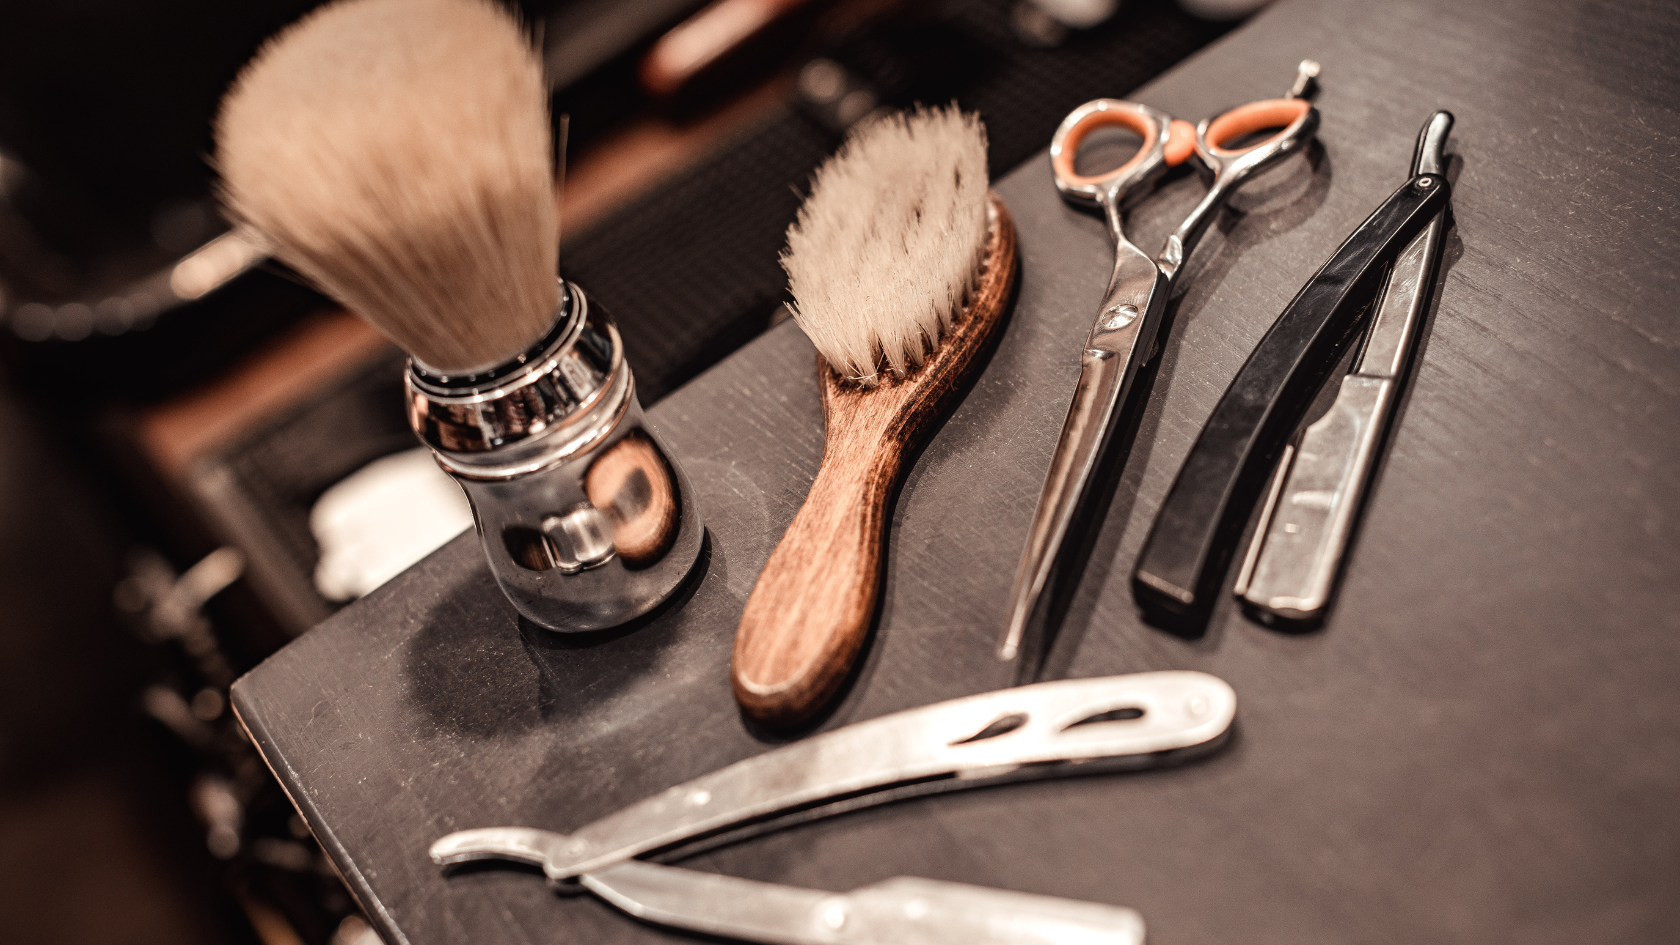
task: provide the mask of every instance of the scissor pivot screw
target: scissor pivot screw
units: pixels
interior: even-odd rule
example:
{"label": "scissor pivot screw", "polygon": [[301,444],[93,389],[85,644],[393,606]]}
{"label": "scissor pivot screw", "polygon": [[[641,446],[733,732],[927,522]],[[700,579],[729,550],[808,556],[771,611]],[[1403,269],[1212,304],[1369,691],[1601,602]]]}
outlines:
{"label": "scissor pivot screw", "polygon": [[1416,182],[1416,187],[1421,190],[1427,190],[1433,185],[1433,178],[1427,177],[1423,177]]}
{"label": "scissor pivot screw", "polygon": [[1106,316],[1100,325],[1105,330],[1116,330],[1126,327],[1138,317],[1139,311],[1134,305],[1127,303],[1122,303],[1110,307],[1104,311]]}

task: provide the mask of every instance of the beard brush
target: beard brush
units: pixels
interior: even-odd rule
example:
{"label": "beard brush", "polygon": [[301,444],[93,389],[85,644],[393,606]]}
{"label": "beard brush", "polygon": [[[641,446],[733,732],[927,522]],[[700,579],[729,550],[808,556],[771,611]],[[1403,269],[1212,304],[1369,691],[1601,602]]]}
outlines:
{"label": "beard brush", "polygon": [[214,123],[215,157],[223,208],[236,224],[252,231],[274,256],[370,322],[435,375],[472,375],[508,362],[542,339],[554,324],[561,291],[556,278],[558,239],[547,93],[538,56],[510,12],[487,0],[347,0],[317,9],[266,43],[228,90]]}
{"label": "beard brush", "polygon": [[1016,273],[1016,238],[1007,208],[988,187],[985,133],[977,118],[951,108],[892,115],[860,128],[814,176],[810,194],[789,230],[782,263],[789,276],[793,316],[816,347],[825,429],[824,459],[804,503],[768,561],[745,605],[731,661],[733,691],[745,714],[767,727],[784,730],[806,724],[833,698],[858,658],[871,626],[880,585],[889,503],[908,456],[931,434],[980,358],[1011,297]]}

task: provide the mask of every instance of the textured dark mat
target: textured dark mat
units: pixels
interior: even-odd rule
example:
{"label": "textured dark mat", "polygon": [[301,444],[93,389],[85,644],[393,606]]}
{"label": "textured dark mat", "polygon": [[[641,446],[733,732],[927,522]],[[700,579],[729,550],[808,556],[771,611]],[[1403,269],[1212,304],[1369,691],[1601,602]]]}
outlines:
{"label": "textured dark mat", "polygon": [[[1113,492],[1085,521],[1090,550],[1050,635],[1048,678],[1173,669],[1213,672],[1239,693],[1235,737],[1218,755],[1168,770],[1014,785],[868,809],[704,852],[683,863],[708,873],[835,891],[909,875],[1131,906],[1145,918],[1150,943],[1555,945],[1680,942],[1680,396],[1680,282],[1676,282],[1680,74],[1635,84],[1603,64],[1647,35],[1680,35],[1680,8],[1502,7],[1453,0],[1281,0],[1232,37],[1136,94],[1169,113],[1193,119],[1276,89],[1304,55],[1324,63],[1321,144],[1237,196],[1191,259],[1125,449],[1104,486]],[[258,667],[232,690],[242,721],[389,942],[644,945],[688,940],[633,921],[590,896],[558,896],[529,870],[483,868],[446,874],[426,861],[426,846],[451,829],[517,824],[570,832],[600,816],[773,745],[743,724],[728,683],[733,635],[756,578],[806,495],[825,448],[812,346],[783,323],[649,411],[692,480],[710,538],[706,569],[682,601],[629,633],[582,638],[522,627],[496,588],[474,537],[467,534]],[[1438,107],[1454,112],[1452,218],[1442,282],[1330,616],[1316,633],[1284,634],[1251,623],[1223,592],[1201,637],[1188,639],[1145,625],[1131,593],[1130,570],[1197,431],[1280,310],[1352,230],[1406,177],[1418,127]],[[1047,162],[1034,157],[997,185],[1019,227],[1021,293],[985,370],[921,454],[894,501],[874,635],[852,686],[823,726],[832,728],[1006,684],[1016,671],[993,657],[1013,574],[1081,366],[1080,348],[1114,259],[1103,221],[1058,199]],[[1151,249],[1204,196],[1203,182],[1186,173],[1134,206],[1126,227]],[[1593,136],[1535,132],[1537,103],[1593,119]]]}

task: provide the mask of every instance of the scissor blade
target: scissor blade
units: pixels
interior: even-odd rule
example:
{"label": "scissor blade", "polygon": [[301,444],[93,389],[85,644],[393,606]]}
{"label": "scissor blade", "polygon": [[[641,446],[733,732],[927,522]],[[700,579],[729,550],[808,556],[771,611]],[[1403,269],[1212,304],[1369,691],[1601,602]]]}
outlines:
{"label": "scissor blade", "polygon": [[1036,661],[1040,647],[1024,647],[1026,632],[1059,551],[1119,415],[1128,401],[1136,376],[1152,350],[1167,292],[1167,280],[1153,260],[1123,241],[1114,277],[1082,354],[1081,375],[1051,463],[1009,597],[1010,615],[998,651],[999,660],[1012,661],[1027,648]]}
{"label": "scissor blade", "polygon": [[581,877],[582,883],[611,904],[644,921],[733,939],[782,945],[1046,945],[1077,942],[1092,945],[1142,945],[1143,921],[1134,910],[1087,902],[908,877],[890,879],[846,893],[834,893],[742,879],[631,860]]}
{"label": "scissor blade", "polygon": [[1003,661],[1014,660],[1022,649],[1028,624],[1047,581],[1053,560],[1066,534],[1100,452],[1118,402],[1126,366],[1112,353],[1087,348],[1084,352],[1081,373],[1034,517],[1028,539],[1011,589],[1009,622],[997,656]]}

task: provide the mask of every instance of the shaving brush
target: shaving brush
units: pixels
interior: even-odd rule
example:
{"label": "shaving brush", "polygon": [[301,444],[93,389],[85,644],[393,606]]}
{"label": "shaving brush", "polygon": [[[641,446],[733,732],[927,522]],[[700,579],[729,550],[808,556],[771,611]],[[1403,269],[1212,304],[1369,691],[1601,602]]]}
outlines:
{"label": "shaving brush", "polygon": [[745,713],[771,728],[788,729],[808,723],[830,702],[862,652],[876,606],[891,497],[912,451],[930,436],[978,365],[1011,297],[1016,271],[1016,242],[1010,217],[1001,200],[988,189],[985,134],[977,119],[951,108],[893,115],[861,128],[815,176],[810,194],[789,231],[782,262],[789,275],[794,317],[818,350],[817,373],[824,406],[825,446],[821,467],[805,501],[758,579],[740,621],[733,657],[733,689]]}
{"label": "shaving brush", "polygon": [[225,213],[278,258],[374,325],[412,356],[405,378],[410,425],[469,494],[484,547],[500,586],[526,617],[553,630],[594,630],[622,623],[650,610],[674,591],[698,555],[701,528],[686,479],[643,419],[616,327],[577,286],[557,280],[558,231],[550,118],[540,60],[516,19],[489,0],[344,0],[318,9],[269,41],[232,84],[215,119],[215,161]]}
{"label": "shaving brush", "polygon": [[236,80],[223,101],[214,127],[223,204],[236,219],[266,236],[274,255],[369,321],[428,367],[451,374],[485,371],[523,352],[551,327],[557,302],[558,222],[553,197],[551,126],[540,62],[519,27],[500,6],[466,0],[360,0],[324,6],[270,41]]}

